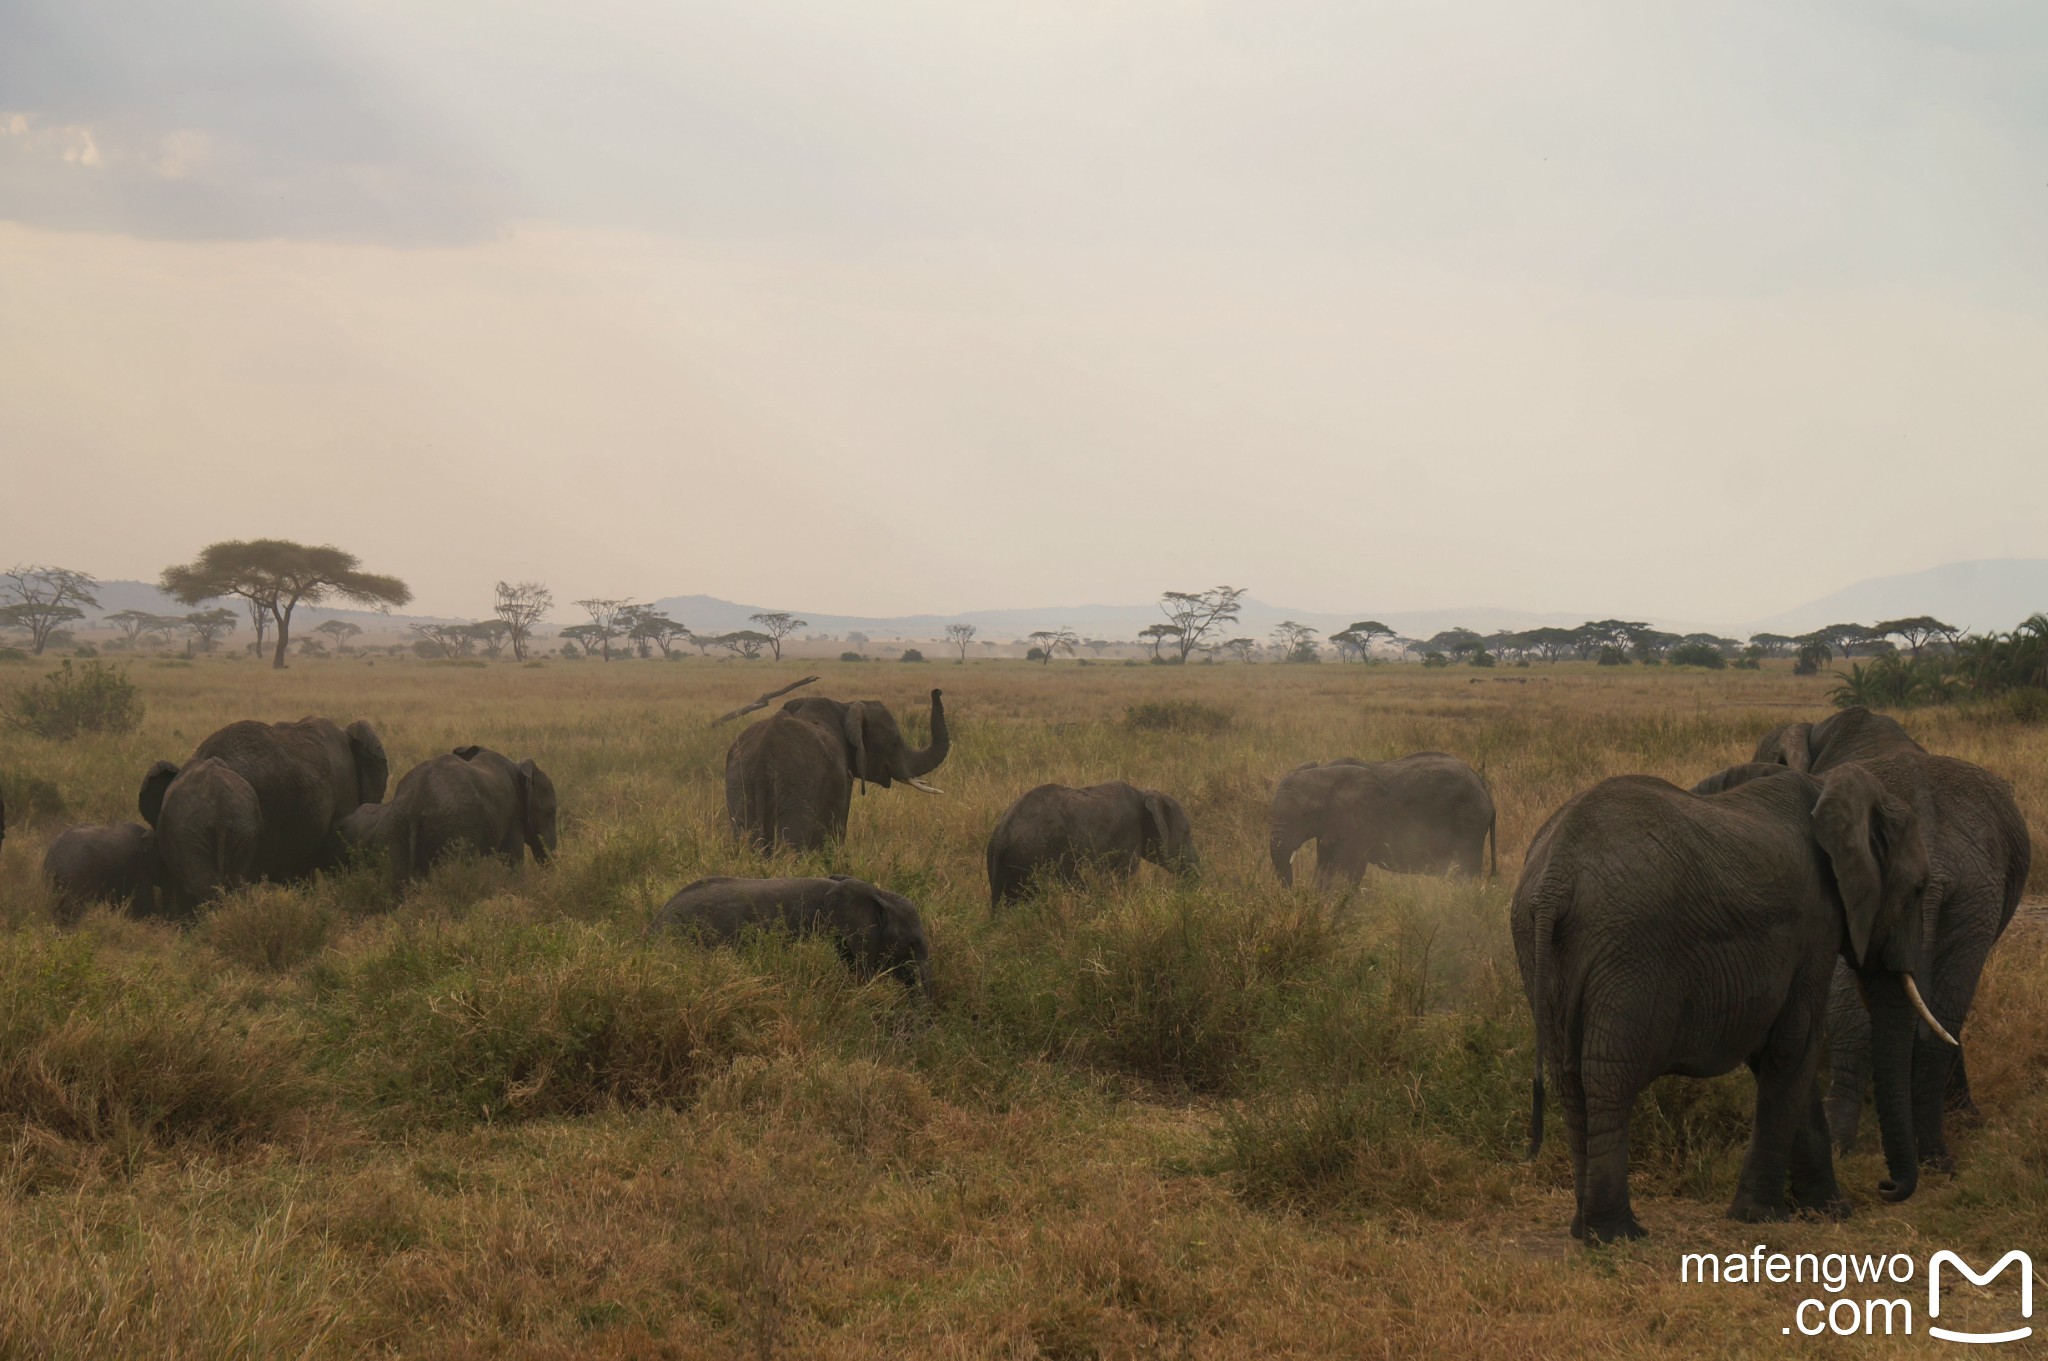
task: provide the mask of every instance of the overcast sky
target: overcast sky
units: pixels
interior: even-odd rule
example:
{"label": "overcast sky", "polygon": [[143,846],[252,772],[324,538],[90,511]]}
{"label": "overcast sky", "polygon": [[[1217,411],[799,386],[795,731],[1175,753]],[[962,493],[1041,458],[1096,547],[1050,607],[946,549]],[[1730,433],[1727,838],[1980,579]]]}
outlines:
{"label": "overcast sky", "polygon": [[677,0],[0,0],[0,556],[145,579],[220,537],[332,541],[412,583],[422,610],[482,615],[497,577],[545,579],[560,597],[704,592],[764,605],[867,614],[1132,600],[1229,581],[1270,602],[1344,613],[1480,604],[1736,623],[1864,578],[1978,556],[2048,556],[2048,9],[2033,0],[1774,0],[1756,4],[993,1],[691,4]]}

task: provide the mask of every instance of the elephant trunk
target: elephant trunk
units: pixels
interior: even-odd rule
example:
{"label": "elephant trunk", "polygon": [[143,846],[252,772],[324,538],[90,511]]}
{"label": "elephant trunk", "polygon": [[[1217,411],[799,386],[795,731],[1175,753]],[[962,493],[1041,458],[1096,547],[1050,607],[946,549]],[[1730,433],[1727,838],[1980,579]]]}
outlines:
{"label": "elephant trunk", "polygon": [[1906,991],[1907,974],[1885,973],[1867,979],[1865,992],[1871,1020],[1871,1053],[1875,1098],[1888,1177],[1880,1186],[1880,1194],[1888,1201],[1904,1201],[1917,1189],[1918,1153],[1912,1111],[1912,1063],[1916,1014]]}
{"label": "elephant trunk", "polygon": [[1272,821],[1269,834],[1269,852],[1274,870],[1283,886],[1291,888],[1294,884],[1294,857],[1310,838],[1299,823],[1276,816]]}
{"label": "elephant trunk", "polygon": [[908,750],[904,756],[906,777],[913,780],[933,770],[946,759],[950,748],[950,740],[940,690],[934,688],[931,692],[930,725],[930,742],[925,748]]}

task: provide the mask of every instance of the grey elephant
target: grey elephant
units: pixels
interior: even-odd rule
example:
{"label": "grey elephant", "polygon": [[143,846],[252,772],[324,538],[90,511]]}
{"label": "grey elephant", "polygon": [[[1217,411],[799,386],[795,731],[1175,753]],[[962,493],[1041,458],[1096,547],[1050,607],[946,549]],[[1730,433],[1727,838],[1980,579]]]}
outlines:
{"label": "grey elephant", "polygon": [[734,835],[763,849],[813,850],[845,834],[855,781],[887,788],[898,780],[927,793],[940,793],[921,779],[945,760],[951,746],[939,689],[930,692],[930,742],[924,749],[908,748],[890,711],[880,701],[842,701],[812,697],[789,700],[771,717],[740,732],[728,750],[725,775],[727,810]]}
{"label": "grey elephant", "polygon": [[[345,730],[326,718],[311,717],[294,722],[270,724],[242,720],[221,729],[200,743],[193,760],[215,759],[243,778],[255,792],[262,817],[255,869],[259,877],[279,882],[295,881],[339,864],[344,849],[338,833],[342,820],[359,805],[382,801],[388,780],[388,761],[376,730],[366,721],[351,722]],[[178,768],[161,762],[146,781],[141,797],[145,819],[156,825],[152,805],[168,812],[173,802],[170,786]]]}
{"label": "grey elephant", "polygon": [[1574,1169],[1574,1236],[1593,1242],[1642,1236],[1627,1193],[1628,1130],[1634,1099],[1658,1075],[1715,1076],[1746,1062],[1756,1079],[1755,1119],[1730,1217],[1749,1222],[1783,1218],[1790,1209],[1842,1210],[1817,1080],[1830,981],[1838,958],[1852,966],[1876,1014],[1879,1106],[1889,1178],[1880,1188],[1886,1199],[1904,1200],[1917,1185],[1910,1103],[1912,1027],[1928,1013],[1915,981],[1926,965],[1916,925],[1929,874],[1928,852],[1916,810],[1853,765],[1820,779],[1790,770],[1702,797],[1643,775],[1611,778],[1571,800],[1544,825],[1531,845],[1510,911],[1517,962],[1535,1019],[1536,1060],[1530,1153],[1541,1148],[1546,1056],[1554,1061]]}
{"label": "grey elephant", "polygon": [[547,865],[558,846],[558,801],[551,778],[530,759],[516,763],[494,750],[469,745],[417,765],[400,779],[388,803],[362,805],[342,821],[341,834],[346,843],[385,855],[396,888],[425,875],[437,860],[460,847],[498,857],[517,867],[530,851],[536,864]]}
{"label": "grey elephant", "polygon": [[[1478,876],[1495,837],[1496,809],[1483,778],[1464,761],[1440,752],[1422,752],[1387,761],[1367,762],[1349,758],[1301,765],[1281,779],[1275,789],[1270,815],[1269,848],[1273,868],[1283,884],[1293,886],[1293,857],[1311,839],[1317,844],[1317,882],[1323,888],[1356,886],[1370,865],[1398,872]],[[1491,867],[1497,873],[1497,847]]]}
{"label": "grey elephant", "polygon": [[1076,884],[1090,868],[1123,879],[1133,875],[1141,858],[1185,876],[1199,867],[1190,819],[1177,798],[1120,781],[1079,788],[1047,783],[1021,795],[1000,818],[986,845],[986,863],[992,909],[1026,896],[1036,879]]}
{"label": "grey elephant", "polygon": [[[2017,909],[2031,865],[2031,837],[2008,783],[1973,763],[1928,753],[1894,720],[1857,705],[1812,724],[1792,724],[1775,729],[1759,742],[1755,759],[1822,776],[1853,764],[1868,770],[1891,795],[1915,808],[1928,849],[1932,878],[1922,909],[1921,931],[1929,959],[1927,1003],[1946,1030],[1961,1037],[1984,965]],[[1837,975],[1830,1007],[1830,1078],[1826,1109],[1838,1149],[1853,1146],[1872,1067],[1872,1020],[1847,972]],[[1949,1167],[1943,1107],[1968,1108],[1971,1103],[1962,1052],[1923,1028],[1916,1037],[1913,1056],[1914,1130],[1919,1158],[1937,1167]]]}
{"label": "grey elephant", "polygon": [[189,918],[199,906],[238,886],[260,878],[260,856],[266,821],[255,787],[222,759],[206,756],[179,767],[165,761],[156,762],[146,776],[138,798],[139,809],[152,831],[157,862],[160,912],[174,918]]}
{"label": "grey elephant", "polygon": [[715,877],[698,880],[679,891],[653,916],[649,931],[673,931],[696,935],[708,943],[733,944],[750,930],[784,930],[796,935],[822,935],[831,938],[848,966],[862,979],[888,972],[929,998],[931,991],[928,942],[919,910],[904,897],[851,876],[835,875],[824,878],[749,878]]}
{"label": "grey elephant", "polygon": [[74,825],[54,839],[45,854],[42,873],[56,896],[54,915],[60,925],[74,925],[94,903],[113,903],[134,916],[154,915],[157,909],[158,868],[153,833],[145,824]]}

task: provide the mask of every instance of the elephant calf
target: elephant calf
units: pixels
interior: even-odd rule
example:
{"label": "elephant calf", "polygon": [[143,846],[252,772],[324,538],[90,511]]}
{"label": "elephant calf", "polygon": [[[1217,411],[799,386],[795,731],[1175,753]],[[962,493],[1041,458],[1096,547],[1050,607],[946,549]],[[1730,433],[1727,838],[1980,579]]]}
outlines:
{"label": "elephant calf", "polygon": [[1491,848],[1491,871],[1498,872],[1495,805],[1482,777],[1465,762],[1445,753],[1423,752],[1388,761],[1366,762],[1350,758],[1301,765],[1282,778],[1275,789],[1270,818],[1269,851],[1273,867],[1284,886],[1293,885],[1293,858],[1309,840],[1317,843],[1317,882],[1324,888],[1357,886],[1369,865],[1398,872],[1478,876]]}
{"label": "elephant calf", "polygon": [[60,925],[74,925],[91,905],[102,902],[121,906],[132,915],[153,915],[156,910],[156,885],[159,873],[154,836],[150,828],[139,823],[75,826],[60,834],[51,844],[43,861],[43,873],[56,895],[55,916]]}
{"label": "elephant calf", "polygon": [[833,939],[843,960],[863,979],[886,971],[930,997],[928,943],[918,908],[901,896],[850,876],[834,875],[827,878],[705,878],[684,887],[656,912],[649,929],[693,933],[709,943],[732,944],[750,930],[785,930],[795,935],[825,935]]}
{"label": "elephant calf", "polygon": [[1934,1025],[1913,977],[1926,966],[1918,927],[1930,866],[1919,817],[1867,772],[1852,765],[1820,779],[1790,770],[1702,797],[1642,775],[1611,778],[1571,800],[1543,826],[1531,846],[1510,912],[1515,953],[1535,1020],[1536,1054],[1530,1156],[1541,1147],[1546,1054],[1554,1059],[1574,1170],[1577,1205],[1571,1233],[1590,1242],[1642,1236],[1627,1194],[1628,1127],[1636,1095],[1660,1074],[1713,1077],[1746,1063],[1757,1079],[1754,1124],[1730,1217],[1752,1222],[1786,1217],[1789,1207],[1842,1209],[1817,1080],[1829,986],[1838,957],[1856,971],[1872,1010],[1888,1180],[1881,1188],[1887,1199],[1905,1199],[1915,1187],[1910,1070],[1916,1015]]}
{"label": "elephant calf", "polygon": [[1133,875],[1141,858],[1187,876],[1199,866],[1189,817],[1177,798],[1117,781],[1077,789],[1055,784],[1040,785],[1018,798],[1003,815],[990,835],[985,855],[993,909],[1026,896],[1035,878],[1075,884],[1091,869],[1124,879]]}
{"label": "elephant calf", "polygon": [[340,836],[352,846],[385,854],[395,889],[426,875],[436,862],[461,846],[480,854],[495,855],[517,867],[529,850],[537,864],[546,865],[558,846],[558,802],[551,778],[530,759],[515,763],[495,751],[471,745],[421,763],[401,778],[388,803],[362,805],[341,822]]}
{"label": "elephant calf", "polygon": [[146,775],[138,799],[139,809],[152,828],[160,871],[161,909],[166,915],[183,918],[228,890],[260,878],[261,848],[267,824],[256,789],[244,776],[219,757],[200,757],[182,767],[158,760]]}

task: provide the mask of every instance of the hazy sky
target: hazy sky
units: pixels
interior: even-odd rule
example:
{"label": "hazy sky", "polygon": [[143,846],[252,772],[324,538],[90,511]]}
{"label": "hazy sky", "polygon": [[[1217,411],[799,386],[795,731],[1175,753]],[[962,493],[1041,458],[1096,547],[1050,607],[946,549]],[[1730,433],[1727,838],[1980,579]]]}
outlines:
{"label": "hazy sky", "polygon": [[1125,3],[395,0],[0,0],[0,555],[146,579],[216,538],[270,535],[339,543],[414,584],[422,610],[481,615],[497,577],[541,577],[561,597],[702,592],[768,605],[870,614],[1137,599],[1228,580],[1271,602],[1344,613],[1479,604],[1741,622],[1869,576],[1980,556],[2048,556],[2048,11],[2035,0],[1715,3]]}

